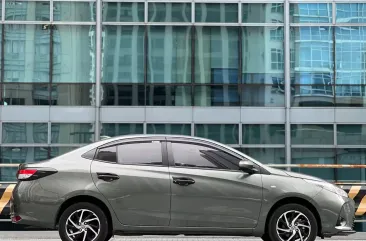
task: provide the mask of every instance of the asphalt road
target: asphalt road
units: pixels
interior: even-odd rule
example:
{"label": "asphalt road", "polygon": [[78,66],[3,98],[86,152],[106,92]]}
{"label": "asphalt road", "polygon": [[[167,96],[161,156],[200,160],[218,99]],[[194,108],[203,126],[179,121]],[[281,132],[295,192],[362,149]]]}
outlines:
{"label": "asphalt road", "polygon": [[[110,241],[125,241],[129,240],[134,241],[262,241],[261,239],[250,237],[211,237],[207,236],[203,237],[202,236],[198,237],[188,236],[190,237],[183,236],[132,236],[126,237],[120,236],[116,236]],[[60,241],[57,231],[0,231],[0,241],[10,241],[14,240],[19,241],[42,241],[46,240],[53,241]],[[340,240],[345,241],[360,241],[358,240],[366,241],[366,233],[357,233],[347,237],[336,237],[323,240],[326,241],[336,241]],[[321,240],[320,238],[316,240]]]}

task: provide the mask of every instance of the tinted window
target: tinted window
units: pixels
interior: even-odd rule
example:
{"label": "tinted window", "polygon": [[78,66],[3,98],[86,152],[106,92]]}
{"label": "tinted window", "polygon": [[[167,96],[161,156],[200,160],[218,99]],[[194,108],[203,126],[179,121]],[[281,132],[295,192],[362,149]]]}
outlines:
{"label": "tinted window", "polygon": [[179,166],[196,167],[202,168],[225,169],[232,169],[237,170],[238,168],[239,159],[225,152],[205,146],[185,143],[172,143],[173,159],[174,157],[175,166]]}
{"label": "tinted window", "polygon": [[162,165],[162,157],[161,142],[145,142],[142,143],[125,144],[118,146],[118,162],[122,164],[133,165]]}
{"label": "tinted window", "polygon": [[100,149],[97,154],[95,158],[96,159],[104,161],[116,163],[117,161],[116,151],[116,147],[114,146],[110,147],[108,147]]}

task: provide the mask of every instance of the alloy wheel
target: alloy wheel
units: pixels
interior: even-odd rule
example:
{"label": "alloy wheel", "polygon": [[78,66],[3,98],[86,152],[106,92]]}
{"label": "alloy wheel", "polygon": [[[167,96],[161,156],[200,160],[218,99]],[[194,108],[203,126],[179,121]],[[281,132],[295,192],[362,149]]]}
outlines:
{"label": "alloy wheel", "polygon": [[100,232],[100,221],[97,215],[93,212],[87,209],[79,209],[71,214],[67,219],[65,228],[67,236],[73,241],[94,241],[98,236]]}
{"label": "alloy wheel", "polygon": [[276,227],[276,231],[279,238],[283,241],[307,241],[311,233],[311,224],[308,218],[302,212],[291,210],[284,213],[278,218]]}

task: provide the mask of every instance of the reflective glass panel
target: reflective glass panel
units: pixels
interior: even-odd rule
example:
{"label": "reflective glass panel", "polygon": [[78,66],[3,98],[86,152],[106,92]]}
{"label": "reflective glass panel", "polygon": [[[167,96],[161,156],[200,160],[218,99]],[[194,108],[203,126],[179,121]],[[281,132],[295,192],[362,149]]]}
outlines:
{"label": "reflective glass panel", "polygon": [[239,63],[239,48],[238,44],[239,40],[239,28],[235,27],[208,27],[196,26],[195,47],[195,83],[238,83]]}
{"label": "reflective glass panel", "polygon": [[[366,163],[366,149],[354,149],[346,148],[344,149],[337,149],[337,164],[344,164],[348,165],[357,164],[361,164],[365,165]],[[337,181],[345,182],[349,181],[352,182],[365,182],[366,173],[366,169],[364,168],[343,168],[345,169],[338,168],[340,169],[336,169],[337,177]]]}
{"label": "reflective glass panel", "polygon": [[261,124],[263,125],[257,124],[243,124],[242,127],[243,145],[250,144],[285,144],[285,125],[283,124]]}
{"label": "reflective glass panel", "polygon": [[123,135],[136,134],[143,134],[143,124],[127,123],[103,123],[101,126],[102,130],[101,131],[101,136],[107,136],[111,137]]}
{"label": "reflective glass panel", "polygon": [[3,84],[2,94],[3,100],[2,106],[3,105],[50,105],[50,99],[49,84],[33,84],[13,83],[11,84]]}
{"label": "reflective glass panel", "polygon": [[239,142],[239,133],[238,125],[234,124],[195,124],[195,136],[200,137],[211,139],[220,142],[224,144],[238,144]]}
{"label": "reflective glass panel", "polygon": [[49,82],[50,41],[50,30],[48,27],[40,25],[19,25],[7,24],[4,26],[5,32],[4,61],[4,82]]}
{"label": "reflective glass panel", "polygon": [[291,140],[292,144],[297,144],[320,145],[333,145],[334,143],[334,136],[333,125],[324,125],[302,124],[292,124],[291,127]]}
{"label": "reflective glass panel", "polygon": [[145,105],[145,85],[128,85],[108,84],[102,84],[101,93],[101,105],[130,106],[134,106]]}
{"label": "reflective glass panel", "polygon": [[191,124],[147,124],[147,134],[165,134],[182,135],[186,135],[191,136]]}
{"label": "reflective glass panel", "polygon": [[5,143],[47,143],[48,137],[48,123],[3,123],[2,128],[2,142]]}
{"label": "reflective glass panel", "polygon": [[95,26],[57,25],[55,30],[53,32],[53,66],[52,81],[54,82],[81,83],[95,82]]}
{"label": "reflective glass panel", "polygon": [[191,27],[171,26],[148,26],[148,67],[147,74],[148,82],[153,83],[186,83],[191,82]]}
{"label": "reflective glass panel", "polygon": [[144,22],[144,3],[142,2],[104,2],[103,5],[103,21],[112,22]]}
{"label": "reflective glass panel", "polygon": [[339,23],[365,23],[366,21],[366,4],[364,3],[340,3],[336,4],[336,22]]}
{"label": "reflective glass panel", "polygon": [[63,1],[61,2],[54,2],[53,15],[54,21],[64,21],[69,22],[67,21],[88,22],[96,22],[95,2],[71,2]]}
{"label": "reflective glass panel", "polygon": [[[304,149],[296,148],[292,148],[292,159],[291,163],[294,164],[335,164],[335,153],[334,149],[312,149],[314,148],[309,149],[305,148]],[[334,169],[330,168],[292,168],[292,171],[301,173],[321,178],[326,180],[331,181],[335,180],[335,174]]]}
{"label": "reflective glass panel", "polygon": [[191,22],[191,3],[159,3],[149,2],[148,5],[148,16],[149,22]]}
{"label": "reflective glass panel", "polygon": [[283,23],[284,19],[284,4],[282,3],[243,3],[242,6],[242,22],[245,23]]}
{"label": "reflective glass panel", "polygon": [[115,83],[144,83],[144,44],[145,26],[104,26],[105,37],[103,39],[103,69],[102,82]]}
{"label": "reflective glass panel", "polygon": [[52,123],[51,126],[51,143],[67,144],[90,143],[94,141],[94,128],[92,124],[84,123]]}
{"label": "reflective glass panel", "polygon": [[[335,88],[335,96],[336,106],[339,107],[365,107],[366,105],[366,85],[336,85]],[[352,73],[349,73],[350,77],[352,76]]]}
{"label": "reflective glass panel", "polygon": [[[5,163],[9,164],[11,163],[15,164],[26,163],[32,163],[41,161],[49,159],[48,156],[48,147],[0,147],[0,163]],[[16,174],[19,168],[0,168],[0,181],[7,181],[16,182]]]}
{"label": "reflective glass panel", "polygon": [[330,107],[334,106],[335,102],[334,86],[330,85],[293,85],[291,89],[291,105],[301,107]]}
{"label": "reflective glass panel", "polygon": [[53,158],[61,155],[76,149],[79,147],[51,147],[50,150],[50,158]]}
{"label": "reflective glass panel", "polygon": [[298,23],[332,23],[332,4],[330,3],[298,3],[294,4],[290,4],[290,10],[291,22]]}
{"label": "reflective glass panel", "polygon": [[238,4],[236,3],[196,3],[195,6],[195,21],[198,22],[208,22],[237,23],[238,21]]}
{"label": "reflective glass panel", "polygon": [[338,124],[337,127],[337,144],[340,145],[366,145],[366,125],[356,124],[352,124],[346,125]]}
{"label": "reflective glass panel", "polygon": [[241,44],[243,53],[242,58],[242,83],[249,84],[266,84],[277,85],[282,84],[282,91],[284,91],[284,52],[283,35],[284,37],[283,27],[242,27],[242,40]]}
{"label": "reflective glass panel", "polygon": [[6,0],[5,5],[5,20],[12,21],[49,21],[50,19],[50,2],[46,1],[42,2],[30,1],[18,1]]}
{"label": "reflective glass panel", "polygon": [[241,98],[242,106],[255,106],[278,107],[285,107],[285,100],[284,87],[283,83],[278,80],[277,84],[269,85],[263,85],[259,84],[251,85],[241,85],[241,91],[242,95]]}
{"label": "reflective glass panel", "polygon": [[51,105],[66,106],[86,106],[95,105],[95,85],[91,84],[53,84],[51,88]]}
{"label": "reflective glass panel", "polygon": [[194,102],[195,106],[236,106],[240,105],[239,92],[237,85],[217,85],[213,86],[194,86]]}
{"label": "reflective glass panel", "polygon": [[284,164],[286,163],[285,150],[284,148],[236,148],[240,151],[247,155],[264,164]]}
{"label": "reflective glass panel", "polygon": [[148,85],[146,91],[147,105],[154,106],[191,106],[192,102],[191,103],[191,98],[192,90],[191,86],[182,86],[166,85],[168,86],[160,85]]}

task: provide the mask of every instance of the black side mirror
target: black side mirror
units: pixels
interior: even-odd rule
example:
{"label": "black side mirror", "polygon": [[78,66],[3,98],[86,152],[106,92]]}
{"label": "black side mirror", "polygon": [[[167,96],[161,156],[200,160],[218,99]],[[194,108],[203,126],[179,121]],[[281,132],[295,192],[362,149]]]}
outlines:
{"label": "black side mirror", "polygon": [[251,161],[245,160],[243,160],[239,162],[239,166],[240,170],[241,170],[250,174],[256,173],[257,171],[254,165]]}

